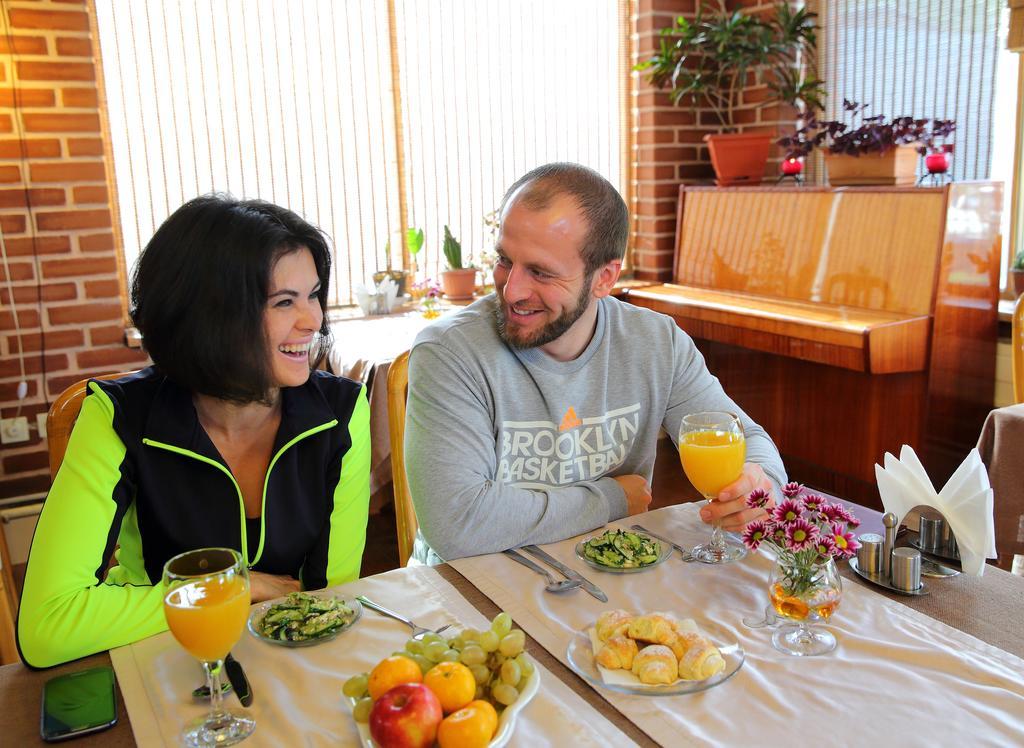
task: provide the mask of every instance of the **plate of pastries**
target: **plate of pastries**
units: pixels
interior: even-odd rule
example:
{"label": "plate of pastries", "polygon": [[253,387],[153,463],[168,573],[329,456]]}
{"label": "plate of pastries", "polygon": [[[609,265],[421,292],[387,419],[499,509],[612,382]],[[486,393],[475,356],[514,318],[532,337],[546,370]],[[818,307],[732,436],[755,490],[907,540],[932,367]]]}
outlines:
{"label": "plate of pastries", "polygon": [[570,667],[588,682],[619,692],[649,695],[671,695],[699,692],[723,683],[742,668],[745,657],[743,649],[725,629],[707,622],[698,625],[694,620],[662,612],[643,614],[620,610],[605,611],[593,624],[575,633],[567,651]]}

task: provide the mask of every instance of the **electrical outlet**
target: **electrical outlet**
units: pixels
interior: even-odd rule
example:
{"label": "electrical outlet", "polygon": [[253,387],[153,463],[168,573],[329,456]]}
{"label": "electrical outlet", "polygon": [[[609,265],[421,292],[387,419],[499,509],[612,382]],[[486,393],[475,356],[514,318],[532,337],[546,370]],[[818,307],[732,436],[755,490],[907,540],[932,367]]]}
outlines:
{"label": "electrical outlet", "polygon": [[7,444],[25,442],[29,440],[29,436],[28,421],[27,417],[22,416],[15,418],[7,418],[0,420],[0,443]]}
{"label": "electrical outlet", "polygon": [[47,424],[47,413],[45,412],[37,413],[36,419],[37,421],[37,429],[40,439],[46,439],[47,435],[46,422]]}

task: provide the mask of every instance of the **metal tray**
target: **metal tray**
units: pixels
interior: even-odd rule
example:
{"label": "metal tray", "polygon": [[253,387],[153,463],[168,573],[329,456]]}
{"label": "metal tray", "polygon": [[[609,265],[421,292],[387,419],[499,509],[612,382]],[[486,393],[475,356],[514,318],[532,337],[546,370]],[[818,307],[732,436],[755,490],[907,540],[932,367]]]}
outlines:
{"label": "metal tray", "polygon": [[887,580],[878,575],[870,574],[861,571],[858,566],[856,557],[851,557],[848,561],[851,569],[861,578],[871,583],[885,588],[898,594],[912,596],[921,596],[929,594],[925,584],[923,580],[918,590],[913,591],[907,591],[895,587]]}

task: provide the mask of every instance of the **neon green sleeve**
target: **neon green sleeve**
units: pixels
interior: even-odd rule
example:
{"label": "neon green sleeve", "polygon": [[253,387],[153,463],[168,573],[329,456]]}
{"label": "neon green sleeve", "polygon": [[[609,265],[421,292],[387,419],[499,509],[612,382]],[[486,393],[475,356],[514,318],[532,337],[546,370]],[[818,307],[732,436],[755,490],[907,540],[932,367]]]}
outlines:
{"label": "neon green sleeve", "polygon": [[[44,504],[32,542],[17,624],[18,642],[23,660],[32,667],[47,667],[115,647],[125,645],[165,630],[160,580],[154,585],[145,575],[132,498],[121,471],[126,449],[112,427],[114,409],[107,395],[95,387],[85,400],[69,441],[67,452]],[[112,532],[119,535],[119,566],[112,569],[105,582],[99,582],[107,561],[104,556]]]}
{"label": "neon green sleeve", "polygon": [[364,549],[370,496],[369,485],[371,447],[368,403],[365,386],[361,390],[348,425],[351,446],[344,456],[339,479],[334,491],[333,508],[330,521],[327,556],[327,586],[335,586],[358,578]]}

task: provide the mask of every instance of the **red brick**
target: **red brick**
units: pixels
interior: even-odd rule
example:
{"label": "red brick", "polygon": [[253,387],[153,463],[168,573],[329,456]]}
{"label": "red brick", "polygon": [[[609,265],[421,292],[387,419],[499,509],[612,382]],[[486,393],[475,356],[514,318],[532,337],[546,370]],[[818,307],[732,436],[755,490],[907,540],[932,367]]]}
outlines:
{"label": "red brick", "polygon": [[38,236],[26,238],[6,240],[6,248],[9,255],[58,254],[71,252],[70,238],[66,236],[50,236],[42,237]]}
{"label": "red brick", "polygon": [[136,365],[146,360],[146,355],[139,350],[122,346],[99,349],[94,349],[82,351],[77,354],[77,365],[84,368],[106,367],[110,370],[127,369],[129,364]]}
{"label": "red brick", "polygon": [[[6,474],[19,473],[27,473],[36,470],[44,469],[48,468],[48,451],[42,450],[43,451],[29,452],[22,454],[13,455],[3,458],[3,469]],[[31,441],[39,441],[38,435],[34,432],[30,432]]]}
{"label": "red brick", "polygon": [[67,306],[50,306],[47,311],[49,322],[54,325],[75,324],[80,325],[84,323],[104,321],[121,320],[122,310],[120,303],[108,304],[93,303]]}
{"label": "red brick", "polygon": [[11,280],[15,281],[32,280],[35,278],[34,265],[30,262],[9,262],[5,264],[0,264],[0,280],[7,280],[9,270]]}
{"label": "red brick", "polygon": [[92,57],[92,43],[88,38],[74,37],[57,37],[56,41],[57,54],[63,56]]}
{"label": "red brick", "polygon": [[115,273],[117,268],[115,257],[84,257],[82,258],[67,258],[52,260],[45,260],[41,262],[43,278],[74,277],[84,275],[98,275]]}
{"label": "red brick", "polygon": [[[33,308],[18,308],[18,317],[19,327],[23,329],[40,328],[40,319],[39,312]],[[0,310],[0,329],[9,330],[13,330],[15,326],[12,312],[8,309]],[[0,402],[3,402],[4,398],[0,396]]]}
{"label": "red brick", "polygon": [[17,207],[26,208],[30,206],[48,206],[63,205],[65,201],[64,189],[0,189],[0,208],[8,208]]}
{"label": "red brick", "polygon": [[56,100],[53,90],[47,89],[40,89],[20,88],[13,90],[9,88],[2,88],[0,92],[0,106],[9,108],[16,107],[43,107],[54,106]]}
{"label": "red brick", "polygon": [[81,186],[73,188],[73,199],[76,204],[93,204],[97,203],[108,204],[108,192],[106,186]]}
{"label": "red brick", "polygon": [[652,127],[681,126],[690,125],[694,124],[696,118],[693,111],[683,110],[659,110],[651,111],[640,111],[639,122],[639,127],[643,128]]}
{"label": "red brick", "polygon": [[0,229],[6,234],[20,234],[25,232],[26,228],[26,219],[24,215],[5,215],[0,217]]}
{"label": "red brick", "polygon": [[96,88],[66,88],[62,90],[62,101],[65,107],[94,108],[98,107],[98,93]]}
{"label": "red brick", "polygon": [[50,484],[50,477],[48,472],[32,476],[26,476],[0,480],[0,497],[7,498],[48,492]]}
{"label": "red brick", "polygon": [[19,79],[23,81],[95,81],[95,68],[92,62],[33,62],[17,61],[16,66]]}
{"label": "red brick", "polygon": [[33,132],[100,132],[99,114],[93,113],[64,114],[60,113],[26,113],[22,115],[26,130]]}
{"label": "red brick", "polygon": [[[46,284],[39,287],[35,285],[14,287],[14,294],[15,304],[38,304],[41,295],[43,301],[49,301],[72,300],[77,298],[77,289],[74,283],[65,283],[61,284]],[[0,304],[10,304],[8,289],[0,286]]]}
{"label": "red brick", "polygon": [[644,165],[636,167],[635,174],[635,179],[642,181],[671,179],[675,177],[675,166],[670,164],[652,166]]}
{"label": "red brick", "polygon": [[21,181],[21,174],[20,167],[15,165],[4,165],[0,167],[0,183],[13,183]]}
{"label": "red brick", "polygon": [[57,11],[20,8],[10,8],[9,13],[10,25],[15,28],[27,28],[49,30],[64,30],[88,32],[90,30],[88,14],[84,12],[61,10]]}
{"label": "red brick", "polygon": [[65,330],[50,330],[45,332],[45,339],[42,333],[36,332],[23,334],[19,337],[15,335],[8,336],[8,345],[13,355],[23,349],[28,352],[41,351],[44,339],[46,350],[56,350],[83,347],[85,334],[79,329],[67,329]]}
{"label": "red brick", "polygon": [[15,139],[0,140],[0,158],[47,157],[56,157],[61,155],[60,141],[56,139],[29,139],[25,140]]}
{"label": "red brick", "polygon": [[91,162],[71,162],[30,164],[30,180],[35,183],[58,182],[102,181],[107,177],[103,161],[95,161]]}
{"label": "red brick", "polygon": [[124,344],[125,334],[125,330],[123,325],[112,325],[93,327],[89,331],[90,343],[94,346],[101,345],[120,344]]}
{"label": "red brick", "polygon": [[99,280],[95,281],[86,281],[85,286],[86,298],[94,299],[101,298],[118,298],[120,291],[120,283],[116,280]]}
{"label": "red brick", "polygon": [[21,35],[10,37],[4,35],[0,37],[0,53],[9,55],[12,51],[16,54],[47,54],[47,48],[46,39],[42,37]]}
{"label": "red brick", "polygon": [[70,156],[98,156],[103,155],[103,141],[98,138],[69,138],[67,142]]}
{"label": "red brick", "polygon": [[113,233],[102,233],[98,234],[80,235],[78,241],[80,250],[84,252],[94,252],[111,250],[115,248]]}
{"label": "red brick", "polygon": [[40,231],[111,227],[112,223],[109,209],[97,210],[63,211],[36,214],[37,226]]}
{"label": "red brick", "polygon": [[[49,372],[66,369],[69,363],[67,355],[62,353],[43,356],[35,355],[24,357],[25,374],[34,374],[41,373],[44,369],[43,362],[45,358],[45,370]],[[0,362],[0,378],[21,377],[21,362],[20,357],[9,357]]]}

